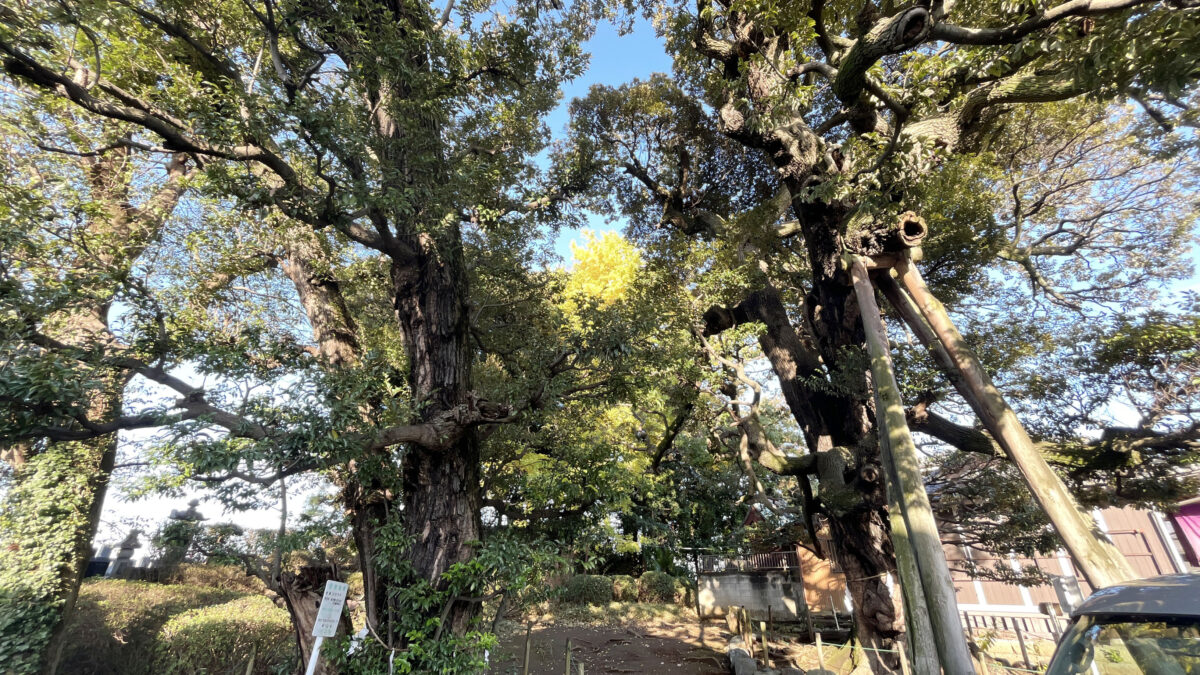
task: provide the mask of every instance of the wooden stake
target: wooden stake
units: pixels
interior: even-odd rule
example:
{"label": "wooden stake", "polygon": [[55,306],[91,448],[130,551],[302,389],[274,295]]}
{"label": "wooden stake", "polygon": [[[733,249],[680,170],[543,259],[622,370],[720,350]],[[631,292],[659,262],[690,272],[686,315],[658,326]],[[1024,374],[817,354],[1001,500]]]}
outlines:
{"label": "wooden stake", "polygon": [[[898,652],[901,670],[902,675],[910,675],[911,671],[906,650],[902,647]],[[907,630],[912,630],[911,626],[906,626]]]}
{"label": "wooden stake", "polygon": [[921,474],[915,444],[908,429],[899,388],[894,375],[888,342],[867,269],[856,255],[851,260],[851,273],[865,333],[874,385],[878,422],[887,436],[887,453],[880,456],[885,463],[885,481],[894,480],[901,497],[900,502],[929,615],[940,664],[948,672],[969,672],[971,668],[970,654],[959,624],[955,590]]}
{"label": "wooden stake", "polygon": [[571,663],[572,641],[568,638],[566,641],[565,660],[566,664],[565,671],[565,675],[571,675]]}
{"label": "wooden stake", "polygon": [[743,643],[748,653],[752,654],[753,650],[753,642],[752,637],[753,629],[748,610],[743,606],[741,609],[741,622]]}
{"label": "wooden stake", "polygon": [[823,654],[823,649],[821,633],[818,631],[815,635],[815,640],[817,651],[818,665],[821,670],[825,670],[825,664]]}
{"label": "wooden stake", "polygon": [[1027,669],[1032,669],[1033,667],[1030,659],[1020,623],[1014,623],[1015,631],[1024,664]]}
{"label": "wooden stake", "polygon": [[528,675],[530,666],[531,646],[531,640],[532,622],[527,627],[527,632],[524,645],[524,659],[522,671],[522,675]]}
{"label": "wooden stake", "polygon": [[767,659],[765,664],[769,669],[771,666],[769,655],[769,649],[767,646],[770,642],[770,634],[772,631],[772,607],[768,604],[767,620],[766,625],[766,629],[764,633],[764,650],[766,653]]}
{"label": "wooden stake", "polygon": [[763,621],[759,621],[760,639],[762,649],[764,666],[770,668],[767,634],[767,624]]}
{"label": "wooden stake", "polygon": [[[898,487],[899,481],[892,471],[888,471],[885,482],[893,546],[897,561],[897,568],[904,605],[906,627],[905,634],[906,642],[913,656],[913,664],[918,675],[939,675],[940,669],[937,658],[937,650],[917,563],[912,549]],[[892,468],[894,463],[890,455],[887,435],[883,432],[884,426],[879,424],[881,457],[885,467]]]}
{"label": "wooden stake", "polygon": [[1020,471],[1037,503],[1046,513],[1074,561],[1094,589],[1110,586],[1137,576],[1128,562],[1107,537],[1100,533],[1092,518],[1080,508],[1059,477],[1051,469],[1002,395],[992,382],[951,321],[944,307],[929,291],[915,265],[906,259],[901,259],[894,268],[901,284],[910,294],[922,316],[945,350],[953,367],[961,375],[956,385],[983,423]]}

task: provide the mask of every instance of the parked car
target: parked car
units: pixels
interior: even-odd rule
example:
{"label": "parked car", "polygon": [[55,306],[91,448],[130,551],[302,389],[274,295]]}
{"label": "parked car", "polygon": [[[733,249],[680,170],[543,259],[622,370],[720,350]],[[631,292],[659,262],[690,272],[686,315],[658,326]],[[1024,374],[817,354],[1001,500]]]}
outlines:
{"label": "parked car", "polygon": [[1144,579],[1098,590],[1072,613],[1072,623],[1060,643],[1045,675],[1200,675],[1200,574],[1177,574]]}

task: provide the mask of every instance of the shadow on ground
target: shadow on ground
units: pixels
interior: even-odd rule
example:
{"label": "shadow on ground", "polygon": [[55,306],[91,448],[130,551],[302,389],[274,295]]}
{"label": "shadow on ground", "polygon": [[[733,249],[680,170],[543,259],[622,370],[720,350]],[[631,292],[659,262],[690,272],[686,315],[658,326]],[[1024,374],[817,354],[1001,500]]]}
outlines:
{"label": "shadow on ground", "polygon": [[[623,673],[652,673],[656,675],[723,675],[728,672],[726,655],[716,649],[716,644],[725,644],[720,629],[712,624],[706,625],[703,645],[699,638],[697,625],[693,624],[668,624],[620,626],[566,626],[552,625],[533,628],[530,646],[530,675],[558,675],[564,673],[566,665],[565,652],[567,640],[572,642],[572,660],[571,675],[578,674],[578,663],[583,663],[586,674]],[[489,673],[496,675],[510,675],[522,673],[525,630],[519,630],[502,637],[498,655],[494,655]]]}

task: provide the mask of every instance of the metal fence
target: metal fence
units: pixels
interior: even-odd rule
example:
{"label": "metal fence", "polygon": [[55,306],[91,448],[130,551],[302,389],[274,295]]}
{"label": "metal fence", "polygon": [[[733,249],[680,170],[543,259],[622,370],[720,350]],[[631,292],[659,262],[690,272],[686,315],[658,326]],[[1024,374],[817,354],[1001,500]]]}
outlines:
{"label": "metal fence", "polygon": [[742,556],[703,555],[699,559],[700,573],[741,572],[767,570],[790,570],[800,568],[800,563],[797,554],[793,551],[778,551],[780,552],[761,553]]}

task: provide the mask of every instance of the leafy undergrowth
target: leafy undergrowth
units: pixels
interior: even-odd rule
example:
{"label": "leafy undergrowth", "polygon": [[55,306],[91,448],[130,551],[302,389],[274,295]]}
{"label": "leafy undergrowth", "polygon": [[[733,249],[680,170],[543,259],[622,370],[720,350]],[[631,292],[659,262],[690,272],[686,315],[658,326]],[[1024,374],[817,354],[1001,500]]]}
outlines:
{"label": "leafy undergrowth", "polygon": [[266,675],[288,671],[294,664],[294,644],[286,611],[275,606],[269,599],[230,588],[108,580],[88,580],[81,588],[76,612],[73,617],[60,671],[70,673],[137,675],[155,673],[246,673],[252,657],[255,665],[249,672]]}

